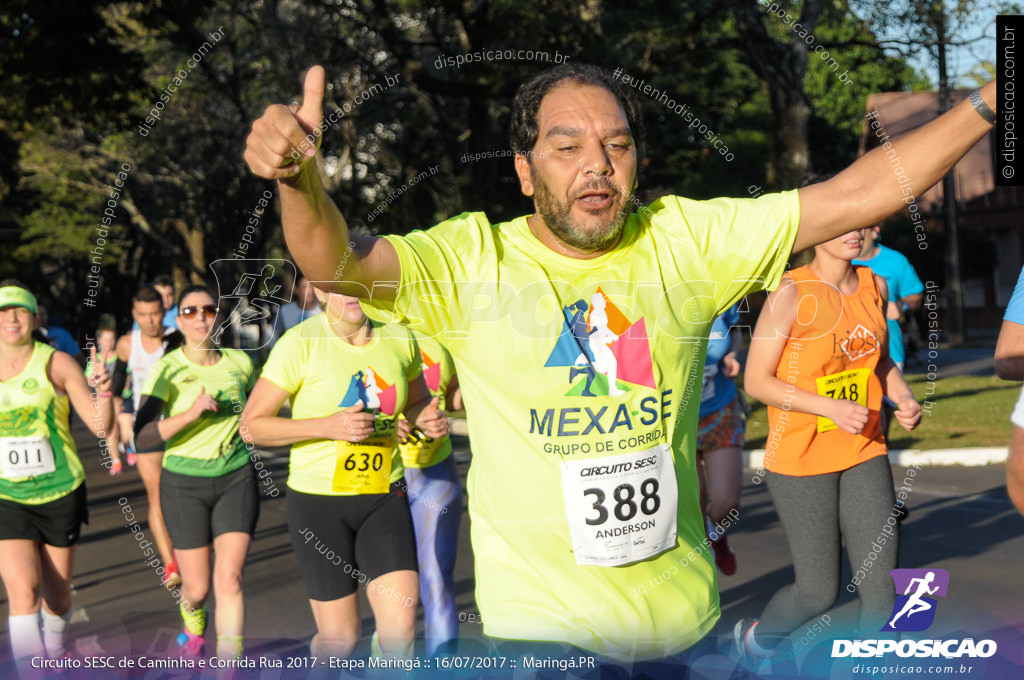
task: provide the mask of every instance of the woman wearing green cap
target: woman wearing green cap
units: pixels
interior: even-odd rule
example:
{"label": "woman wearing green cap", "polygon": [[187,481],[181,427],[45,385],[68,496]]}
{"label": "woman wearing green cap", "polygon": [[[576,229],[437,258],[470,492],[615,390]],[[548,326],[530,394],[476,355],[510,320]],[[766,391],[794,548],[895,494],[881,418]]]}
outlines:
{"label": "woman wearing green cap", "polygon": [[33,657],[58,658],[65,654],[66,631],[71,612],[70,580],[73,560],[82,522],[87,522],[85,475],[69,430],[69,403],[106,448],[106,434],[112,423],[113,412],[110,376],[105,369],[105,356],[97,360],[95,346],[89,350],[94,368],[89,384],[74,358],[45,344],[36,328],[37,301],[30,291],[20,283],[10,279],[0,282],[0,572],[9,600],[8,634],[19,675],[26,677]]}

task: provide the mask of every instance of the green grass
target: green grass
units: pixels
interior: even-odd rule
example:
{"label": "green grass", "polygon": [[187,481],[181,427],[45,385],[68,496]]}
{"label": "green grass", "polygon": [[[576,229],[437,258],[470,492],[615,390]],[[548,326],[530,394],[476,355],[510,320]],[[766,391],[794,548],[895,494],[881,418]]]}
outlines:
{"label": "green grass", "polygon": [[[930,408],[924,411],[920,425],[913,432],[907,432],[895,421],[890,430],[890,449],[919,449],[924,450],[967,447],[1004,446],[1009,442],[1011,428],[1009,418],[1021,389],[1020,383],[1006,382],[994,376],[964,376],[941,378],[934,382],[934,386],[927,382],[924,375],[909,375],[908,381],[922,407],[927,399],[931,404]],[[747,423],[747,449],[764,449],[768,428],[766,407],[750,399],[753,409]]]}

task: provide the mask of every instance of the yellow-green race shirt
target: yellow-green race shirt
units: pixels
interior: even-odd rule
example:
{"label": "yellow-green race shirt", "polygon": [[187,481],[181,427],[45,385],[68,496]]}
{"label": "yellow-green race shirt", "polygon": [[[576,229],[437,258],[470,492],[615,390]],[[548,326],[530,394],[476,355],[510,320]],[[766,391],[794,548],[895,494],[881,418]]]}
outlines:
{"label": "yellow-green race shirt", "polygon": [[[445,397],[448,386],[455,374],[453,361],[450,354],[445,347],[434,338],[423,334],[415,334],[422,358],[422,368],[425,380],[432,396],[439,399],[438,407],[442,409],[446,408]],[[442,438],[422,441],[412,437],[406,444],[398,444],[405,467],[424,468],[433,466],[445,460],[452,452],[451,438],[446,435]]]}
{"label": "yellow-green race shirt", "polygon": [[[322,418],[361,402],[365,411],[376,412],[374,435],[358,443],[320,439],[298,442],[291,447],[287,487],[303,493],[323,495],[351,495],[387,492],[387,485],[402,478],[404,469],[397,448],[397,417],[406,406],[409,382],[420,376],[420,352],[412,333],[402,326],[374,323],[373,336],[368,344],[361,346],[352,345],[339,338],[330,327],[325,313],[308,319],[288,330],[275,345],[260,375],[291,395],[291,414],[294,419]],[[385,469],[390,464],[390,473],[385,480],[373,474]]]}
{"label": "yellow-green race shirt", "polygon": [[35,340],[32,354],[27,364],[19,374],[0,382],[0,493],[0,499],[31,505],[38,505],[62,498],[79,487],[85,479],[84,469],[77,455],[69,426],[69,400],[66,394],[58,394],[49,379],[46,370],[55,349]]}
{"label": "yellow-green race shirt", "polygon": [[589,260],[562,257],[532,235],[525,217],[492,226],[483,213],[465,213],[424,232],[387,237],[397,251],[403,273],[395,302],[363,300],[366,310],[440,339],[452,353],[464,396],[474,456],[467,481],[478,603],[487,636],[560,641],[613,657],[656,658],[680,652],[703,638],[720,616],[715,569],[705,537],[695,469],[695,438],[707,334],[715,317],[750,292],[778,285],[800,221],[798,195],[794,191],[751,199],[690,200],[670,195],[627,217],[619,243],[609,252]]}
{"label": "yellow-green race shirt", "polygon": [[220,360],[212,366],[195,365],[179,348],[159,358],[150,370],[142,390],[143,397],[148,395],[164,400],[163,417],[171,417],[188,410],[204,388],[217,404],[217,411],[204,411],[197,420],[187,425],[165,443],[162,468],[178,474],[202,477],[217,477],[236,470],[248,463],[250,458],[245,445],[238,433],[239,417],[255,381],[253,364],[242,350],[219,348]]}

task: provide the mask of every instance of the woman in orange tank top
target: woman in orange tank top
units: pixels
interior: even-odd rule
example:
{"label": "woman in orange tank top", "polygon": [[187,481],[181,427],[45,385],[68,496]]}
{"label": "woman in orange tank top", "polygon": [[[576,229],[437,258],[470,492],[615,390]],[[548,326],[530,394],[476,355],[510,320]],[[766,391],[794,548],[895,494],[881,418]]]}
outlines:
{"label": "woman in orange tank top", "polygon": [[748,662],[774,654],[774,648],[794,629],[830,609],[841,591],[841,544],[845,541],[855,576],[845,589],[860,593],[860,628],[876,638],[893,606],[894,594],[888,571],[896,567],[899,506],[894,503],[893,484],[879,412],[883,394],[898,404],[896,418],[908,431],[917,426],[922,412],[904,378],[889,358],[885,310],[887,298],[886,282],[868,268],[851,265],[863,242],[863,230],[856,230],[815,247],[814,261],[788,273],[763,308],[752,339],[745,378],[746,392],[769,406],[769,432],[765,454],[766,481],[793,555],[796,582],[775,593],[759,620],[741,620],[734,630],[737,646]]}

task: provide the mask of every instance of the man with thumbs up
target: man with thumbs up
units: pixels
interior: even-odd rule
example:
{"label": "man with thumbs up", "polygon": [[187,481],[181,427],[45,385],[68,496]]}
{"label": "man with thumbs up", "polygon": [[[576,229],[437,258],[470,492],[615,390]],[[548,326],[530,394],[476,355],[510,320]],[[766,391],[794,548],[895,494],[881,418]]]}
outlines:
{"label": "man with thumbs up", "polygon": [[[677,655],[705,637],[720,616],[714,566],[704,531],[693,459],[705,339],[714,318],[751,291],[776,287],[791,253],[876,222],[905,205],[887,158],[894,147],[919,193],[933,184],[990,128],[994,119],[995,84],[925,127],[866,155],[826,183],[756,198],[697,201],[669,195],[641,209],[634,197],[644,132],[636,93],[607,70],[584,64],[564,64],[542,72],[521,86],[513,103],[511,130],[514,168],[524,194],[534,199],[535,213],[493,225],[484,213],[466,213],[409,236],[354,237],[318,177],[313,147],[295,161],[289,151],[321,123],[325,72],[316,65],[306,75],[302,107],[270,106],[253,124],[244,156],[253,173],[278,182],[285,238],[299,268],[328,290],[358,296],[366,309],[446,342],[458,368],[475,452],[468,481],[476,571],[476,601],[488,636],[561,642],[620,659],[653,659]],[[582,342],[568,325],[582,304],[587,325],[595,307],[602,307],[609,329],[600,353],[616,358],[617,372],[601,372],[589,342]]]}

